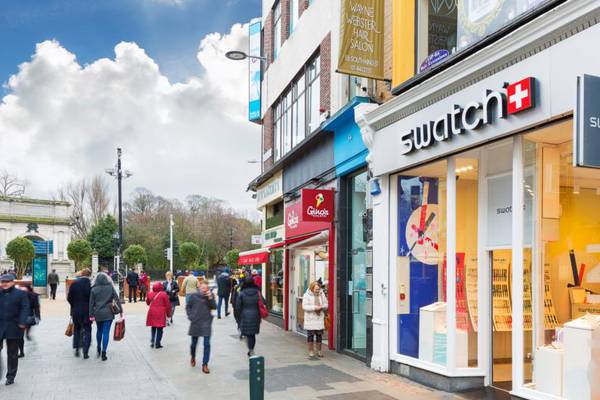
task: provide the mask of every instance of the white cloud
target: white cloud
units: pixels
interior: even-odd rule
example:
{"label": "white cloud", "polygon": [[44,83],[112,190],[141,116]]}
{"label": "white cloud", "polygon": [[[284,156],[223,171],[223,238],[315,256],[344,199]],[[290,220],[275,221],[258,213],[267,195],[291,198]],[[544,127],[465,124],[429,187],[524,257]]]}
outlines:
{"label": "white cloud", "polygon": [[19,66],[19,72],[8,79],[8,93],[0,103],[0,167],[16,172],[30,181],[30,195],[47,197],[63,182],[99,174],[114,163],[116,147],[123,147],[124,166],[134,172],[134,176],[125,182],[125,193],[129,193],[134,187],[143,186],[161,195],[181,198],[187,194],[196,193],[222,198],[237,208],[252,209],[254,203],[245,189],[248,182],[259,173],[257,165],[248,165],[246,161],[260,153],[260,127],[247,122],[247,63],[227,60],[224,51],[247,47],[247,26],[236,24],[227,35],[209,34],[200,42],[197,58],[205,72],[182,83],[171,83],[161,72],[158,65],[137,44],[123,42],[115,46],[115,59],[99,59],[88,65],[80,65],[75,56],[55,41],[39,43],[31,60]]}

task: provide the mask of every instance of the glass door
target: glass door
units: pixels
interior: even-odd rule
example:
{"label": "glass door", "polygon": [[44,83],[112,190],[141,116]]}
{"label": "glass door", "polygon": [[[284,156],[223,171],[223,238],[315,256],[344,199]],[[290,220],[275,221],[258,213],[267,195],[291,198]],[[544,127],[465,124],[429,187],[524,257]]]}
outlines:
{"label": "glass door", "polygon": [[296,256],[297,261],[296,276],[297,276],[296,287],[296,331],[302,333],[307,333],[304,329],[304,311],[302,307],[302,303],[304,294],[308,288],[310,283],[310,272],[311,258],[310,254],[305,253],[301,253]]}

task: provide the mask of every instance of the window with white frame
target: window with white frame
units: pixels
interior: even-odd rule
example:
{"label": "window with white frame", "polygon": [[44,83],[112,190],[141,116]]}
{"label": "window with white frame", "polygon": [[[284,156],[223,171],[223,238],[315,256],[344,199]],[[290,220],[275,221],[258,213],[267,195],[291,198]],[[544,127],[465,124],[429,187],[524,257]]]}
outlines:
{"label": "window with white frame", "polygon": [[290,3],[290,26],[289,30],[290,34],[294,31],[297,25],[299,17],[299,1],[301,0],[291,0]]}
{"label": "window with white frame", "polygon": [[274,106],[274,157],[276,161],[286,154],[320,126],[320,57],[316,56],[313,60],[306,65],[302,71],[281,96]]}
{"label": "window with white frame", "polygon": [[278,57],[282,42],[281,27],[281,2],[278,0],[275,5],[273,12],[273,60],[277,59]]}

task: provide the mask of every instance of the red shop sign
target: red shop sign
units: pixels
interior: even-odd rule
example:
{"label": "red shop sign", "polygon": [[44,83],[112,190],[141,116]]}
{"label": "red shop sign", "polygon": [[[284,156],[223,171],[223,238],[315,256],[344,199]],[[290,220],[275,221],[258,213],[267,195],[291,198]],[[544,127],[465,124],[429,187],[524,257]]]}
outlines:
{"label": "red shop sign", "polygon": [[267,251],[259,253],[246,255],[240,255],[238,262],[238,265],[249,265],[267,263],[269,254]]}
{"label": "red shop sign", "polygon": [[306,222],[333,222],[334,218],[334,204],[335,194],[333,190],[329,189],[302,189],[301,195],[302,211],[302,220]]}
{"label": "red shop sign", "polygon": [[291,205],[287,205],[285,211],[285,234],[286,238],[289,238],[316,232],[330,228],[330,223],[326,222],[318,222],[304,221],[302,218],[302,202],[299,201]]}

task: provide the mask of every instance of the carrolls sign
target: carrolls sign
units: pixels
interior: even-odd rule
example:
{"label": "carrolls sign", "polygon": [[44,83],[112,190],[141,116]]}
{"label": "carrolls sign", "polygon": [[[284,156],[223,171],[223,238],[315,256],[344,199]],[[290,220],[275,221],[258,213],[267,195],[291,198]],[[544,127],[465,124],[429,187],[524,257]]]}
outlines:
{"label": "carrolls sign", "polygon": [[535,107],[536,101],[536,78],[528,77],[517,82],[504,85],[506,92],[485,90],[482,101],[474,101],[467,104],[463,107],[459,105],[453,105],[448,113],[441,115],[436,119],[432,120],[403,133],[400,138],[401,142],[401,154],[408,154],[414,151],[428,148],[439,142],[450,140],[453,136],[464,134],[468,131],[475,131],[499,119],[504,119],[509,116]]}
{"label": "carrolls sign", "polygon": [[302,211],[302,220],[308,222],[332,222],[334,218],[334,191],[330,189],[302,189],[301,195]]}

